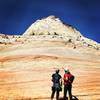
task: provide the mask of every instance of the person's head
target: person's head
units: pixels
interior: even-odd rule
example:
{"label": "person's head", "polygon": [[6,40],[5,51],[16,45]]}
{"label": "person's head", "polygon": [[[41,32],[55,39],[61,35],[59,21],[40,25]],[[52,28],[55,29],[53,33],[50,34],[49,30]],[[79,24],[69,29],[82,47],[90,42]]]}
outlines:
{"label": "person's head", "polygon": [[65,73],[70,73],[69,68],[67,67],[65,68],[64,69]]}
{"label": "person's head", "polygon": [[56,69],[56,73],[58,74],[60,70],[58,69]]}

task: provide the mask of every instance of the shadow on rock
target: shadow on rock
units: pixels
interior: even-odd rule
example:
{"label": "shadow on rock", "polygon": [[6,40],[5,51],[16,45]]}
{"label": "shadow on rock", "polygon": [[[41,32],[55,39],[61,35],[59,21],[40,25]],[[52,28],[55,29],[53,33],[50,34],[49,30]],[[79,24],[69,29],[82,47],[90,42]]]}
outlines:
{"label": "shadow on rock", "polygon": [[[59,100],[64,100],[64,98],[59,98]],[[65,99],[68,100],[68,98]]]}
{"label": "shadow on rock", "polygon": [[[76,96],[72,96],[72,100],[79,100]],[[64,100],[64,98],[59,98],[59,100]],[[68,98],[65,99],[68,100]]]}

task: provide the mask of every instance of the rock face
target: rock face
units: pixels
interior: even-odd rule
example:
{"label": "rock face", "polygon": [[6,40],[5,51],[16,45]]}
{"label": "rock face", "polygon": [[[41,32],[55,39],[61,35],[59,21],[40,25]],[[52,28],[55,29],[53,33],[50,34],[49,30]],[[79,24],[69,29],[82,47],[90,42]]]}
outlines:
{"label": "rock face", "polygon": [[[59,19],[54,17],[55,16],[50,16],[44,19],[40,20],[39,20],[32,24],[30,28],[22,35],[8,35],[0,34],[0,100],[50,100],[51,86],[51,76],[54,71],[58,68],[60,69],[60,73],[63,77],[64,72],[63,68],[67,66],[69,66],[71,73],[75,76],[75,80],[73,83],[73,94],[80,100],[100,100],[100,48],[99,44],[92,40],[88,39],[81,35],[82,34],[75,29],[68,25],[64,25]],[[63,97],[63,91],[60,95],[60,97]]]}
{"label": "rock face", "polygon": [[97,49],[100,48],[100,45],[96,42],[83,36],[82,34],[70,25],[66,24],[62,24],[64,23],[58,18],[54,16],[49,16],[49,17],[41,19],[42,20],[38,20],[34,23],[27,29],[23,35],[24,36],[31,36],[36,35],[34,36],[40,35],[53,36],[60,37],[65,40],[70,42],[70,41],[76,44],[78,43],[76,42],[83,44],[81,45],[89,46],[93,47]]}
{"label": "rock face", "polygon": [[81,33],[79,32],[74,28],[72,26],[63,24],[63,22],[58,18],[54,16],[49,16],[49,17],[41,19],[42,20],[38,20],[29,27],[23,35],[56,35],[65,36],[66,38],[69,37],[76,39],[77,38],[79,38],[83,35],[79,34]]}
{"label": "rock face", "polygon": [[98,50],[100,49],[100,44],[99,44],[96,42],[83,36],[82,34],[73,27],[71,25],[65,24],[58,18],[54,16],[50,16],[45,18],[44,18],[40,20],[38,20],[31,25],[25,32],[22,36],[18,35],[14,36],[16,35],[11,36],[2,34],[0,34],[0,42],[1,44],[5,43],[3,44],[9,43],[7,44],[11,43],[18,42],[22,43],[23,41],[23,43],[27,41],[33,41],[34,39],[37,40],[54,40],[52,39],[60,41],[58,40],[61,40],[66,42],[67,43],[72,43],[74,46],[75,49],[77,45],[80,46],[91,47]]}

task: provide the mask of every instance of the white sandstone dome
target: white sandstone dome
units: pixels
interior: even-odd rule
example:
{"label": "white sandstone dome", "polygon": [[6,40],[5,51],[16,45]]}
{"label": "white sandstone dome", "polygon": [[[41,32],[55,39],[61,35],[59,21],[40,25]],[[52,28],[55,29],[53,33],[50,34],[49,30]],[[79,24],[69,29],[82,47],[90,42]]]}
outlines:
{"label": "white sandstone dome", "polygon": [[38,20],[34,23],[27,29],[23,35],[60,35],[66,37],[70,37],[76,39],[82,37],[82,36],[79,31],[78,31],[74,28],[72,26],[63,24],[63,22],[58,18],[54,16],[49,16],[49,17],[41,19],[42,20]]}

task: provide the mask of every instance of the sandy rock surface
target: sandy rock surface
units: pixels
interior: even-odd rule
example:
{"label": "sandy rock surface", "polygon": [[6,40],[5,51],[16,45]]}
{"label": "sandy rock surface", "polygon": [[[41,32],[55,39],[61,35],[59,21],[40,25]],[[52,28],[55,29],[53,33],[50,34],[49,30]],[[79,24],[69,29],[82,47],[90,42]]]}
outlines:
{"label": "sandy rock surface", "polygon": [[[77,97],[80,100],[100,100],[100,44],[94,41],[83,36],[81,33],[71,26],[67,24],[65,25],[60,19],[55,17],[56,16],[49,16],[49,17],[38,20],[34,23],[27,29],[23,35],[8,35],[0,34],[0,100],[50,100],[52,82],[51,81],[51,76],[55,71],[56,67],[60,69],[60,73],[63,77],[64,72],[63,68],[67,66],[70,66],[70,70],[73,75],[75,76],[75,80],[73,84],[73,96]],[[60,94],[60,98],[64,97],[63,96],[63,90]]]}
{"label": "sandy rock surface", "polygon": [[[26,39],[21,38],[20,40],[24,41],[23,43],[21,42],[16,42],[12,44],[0,44],[0,100],[50,100],[51,90],[51,84],[52,86],[51,77],[52,73],[54,73],[55,69],[58,68],[61,70],[60,73],[63,77],[64,72],[62,67],[64,67],[70,65],[70,70],[73,75],[75,75],[75,80],[73,84],[73,95],[77,97],[80,100],[99,100],[100,98],[100,50],[97,50],[90,47],[85,47],[77,46],[77,48],[73,49],[73,44],[67,43],[69,44],[64,44],[66,43],[58,40],[60,39],[56,40],[35,40],[28,42],[24,40]],[[63,91],[60,96],[61,97],[63,97]]]}

